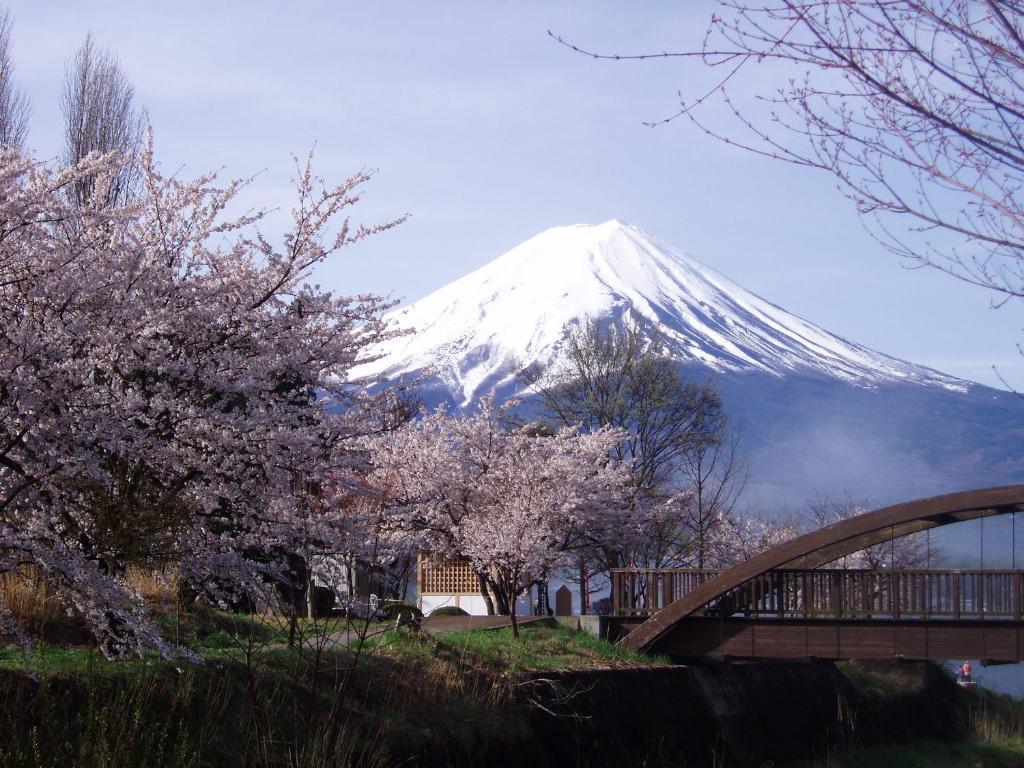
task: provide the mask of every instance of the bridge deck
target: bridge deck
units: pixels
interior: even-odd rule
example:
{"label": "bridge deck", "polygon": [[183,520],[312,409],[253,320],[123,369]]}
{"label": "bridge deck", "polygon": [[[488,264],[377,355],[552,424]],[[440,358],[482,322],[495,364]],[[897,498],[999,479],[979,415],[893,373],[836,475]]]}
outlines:
{"label": "bridge deck", "polygon": [[[657,651],[680,657],[865,659],[886,658],[926,659],[979,658],[1003,661],[1022,660],[1024,570],[899,570],[779,569],[768,571],[723,593],[700,611],[675,623],[658,642]],[[719,575],[717,571],[688,569],[632,569],[613,570],[613,612],[625,631]]]}
{"label": "bridge deck", "polygon": [[682,619],[659,641],[658,652],[685,658],[709,657],[747,659],[768,658],[772,659],[811,658],[831,660],[900,658],[918,660],[973,658],[1007,662],[1024,660],[1022,642],[1023,623],[1019,621],[988,621],[976,619],[946,620],[873,620],[839,621],[792,619],[773,621],[744,618],[699,616]]}
{"label": "bridge deck", "polygon": [[919,631],[924,623],[944,619],[943,630],[960,634],[966,647],[976,648],[955,626],[962,621],[965,631],[972,620],[1001,625],[1005,635],[1021,622],[1021,575],[1015,571],[828,571],[821,567],[865,548],[938,527],[1024,511],[1024,485],[970,490],[897,504],[857,515],[779,544],[715,576],[693,576],[694,587],[688,591],[664,576],[617,575],[613,583],[615,608],[622,616],[645,619],[621,641],[633,650],[656,652],[692,620],[717,615],[721,627],[729,620],[747,622],[757,632],[782,633],[791,622],[833,622],[880,636],[912,621]]}

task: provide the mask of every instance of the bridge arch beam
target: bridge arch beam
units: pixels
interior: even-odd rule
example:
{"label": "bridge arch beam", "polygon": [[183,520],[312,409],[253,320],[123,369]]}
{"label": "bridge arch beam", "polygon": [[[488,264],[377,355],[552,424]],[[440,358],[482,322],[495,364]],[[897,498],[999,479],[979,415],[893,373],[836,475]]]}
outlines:
{"label": "bridge arch beam", "polygon": [[727,570],[667,606],[631,632],[622,640],[623,644],[637,651],[656,651],[657,643],[680,622],[699,613],[709,604],[744,583],[774,569],[787,568],[816,568],[873,545],[929,529],[974,519],[1007,514],[1024,510],[1024,485],[1013,485],[947,494],[888,506],[825,527],[783,543]]}

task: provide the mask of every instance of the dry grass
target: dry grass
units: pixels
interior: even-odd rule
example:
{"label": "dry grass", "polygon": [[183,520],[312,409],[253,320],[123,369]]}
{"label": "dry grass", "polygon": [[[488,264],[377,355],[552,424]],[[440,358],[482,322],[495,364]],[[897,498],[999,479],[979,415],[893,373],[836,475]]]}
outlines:
{"label": "dry grass", "polygon": [[[19,627],[30,637],[56,644],[77,644],[89,641],[90,635],[82,619],[69,609],[54,587],[35,567],[26,566],[16,571],[0,575],[0,604],[8,609]],[[175,612],[178,584],[176,576],[169,571],[153,571],[132,567],[127,570],[126,580],[150,606],[159,611]]]}
{"label": "dry grass", "polygon": [[394,765],[383,744],[378,743],[374,718],[333,710],[330,681],[299,680],[292,673],[297,656],[283,652],[267,658],[258,670],[247,670],[241,663],[222,660],[217,664],[175,666],[158,660],[106,662],[85,649],[61,651],[66,663],[33,681],[17,671],[0,672],[0,766],[7,768],[99,767],[166,768],[336,768]]}
{"label": "dry grass", "polygon": [[179,585],[179,576],[175,571],[168,569],[151,570],[135,566],[129,566],[126,572],[125,578],[128,584],[136,590],[147,603],[154,607],[163,609],[172,608],[176,605]]}
{"label": "dry grass", "polygon": [[34,567],[24,567],[18,571],[0,575],[0,601],[10,612],[19,626],[32,636],[57,640],[79,640],[85,631],[82,622],[68,612],[67,608],[54,589]]}
{"label": "dry grass", "polygon": [[1024,706],[1019,702],[1013,702],[1007,699],[1000,699],[990,703],[987,699],[987,695],[983,694],[982,701],[971,708],[968,719],[968,736],[986,744],[995,744],[1014,747],[1024,752]]}

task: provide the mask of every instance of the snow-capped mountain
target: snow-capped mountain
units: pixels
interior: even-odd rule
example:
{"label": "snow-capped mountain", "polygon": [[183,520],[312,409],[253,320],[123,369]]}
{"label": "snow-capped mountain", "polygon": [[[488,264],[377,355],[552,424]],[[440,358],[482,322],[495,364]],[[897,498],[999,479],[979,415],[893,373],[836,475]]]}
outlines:
{"label": "snow-capped mountain", "polygon": [[392,340],[380,350],[382,359],[357,373],[392,377],[433,368],[438,381],[458,404],[467,404],[491,389],[515,389],[514,373],[528,363],[552,364],[569,331],[587,317],[617,321],[628,313],[657,333],[671,355],[684,364],[693,364],[718,372],[756,372],[774,375],[817,374],[867,387],[894,382],[914,382],[964,392],[968,383],[882,354],[833,335],[751,293],[728,278],[638,228],[613,220],[600,224],[554,227],[519,245],[483,267],[416,302],[392,313],[391,318],[402,327],[415,328],[416,334]]}
{"label": "snow-capped mountain", "polygon": [[747,291],[728,278],[637,228],[612,220],[603,224],[556,227],[540,234],[470,274],[390,315],[397,325],[417,331],[383,345],[380,359],[354,373],[394,379],[404,376],[420,378],[424,400],[466,407],[491,390],[504,397],[530,397],[515,373],[528,365],[555,363],[569,332],[587,317],[614,324],[629,315],[657,334],[688,376],[710,380],[720,392],[732,423],[740,427],[750,473],[744,503],[794,511],[818,494],[839,495],[848,492],[860,500],[881,503],[982,486],[1024,482],[1024,397],[960,380],[877,352],[827,332]]}

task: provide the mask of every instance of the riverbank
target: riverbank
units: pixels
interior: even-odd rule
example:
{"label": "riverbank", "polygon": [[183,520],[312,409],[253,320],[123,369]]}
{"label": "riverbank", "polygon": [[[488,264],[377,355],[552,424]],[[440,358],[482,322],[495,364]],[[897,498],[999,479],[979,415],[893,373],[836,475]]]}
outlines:
{"label": "riverbank", "polygon": [[477,766],[553,765],[742,766],[773,762],[795,766],[913,765],[914,755],[971,756],[970,763],[997,768],[1024,764],[1021,705],[1000,696],[962,690],[935,665],[811,663],[671,665],[664,659],[650,659],[560,626],[525,626],[518,641],[506,630],[450,632],[439,636],[370,626],[364,643],[316,645],[327,636],[302,631],[296,648],[282,646],[283,632],[223,616],[199,629],[192,640],[203,656],[202,665],[156,659],[110,663],[91,649],[45,647],[29,662],[17,651],[0,651],[0,764],[12,768],[54,766],[292,766]]}

